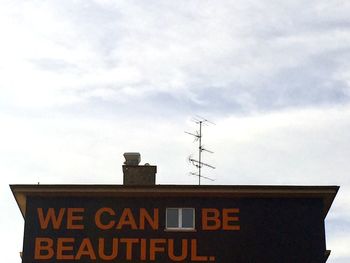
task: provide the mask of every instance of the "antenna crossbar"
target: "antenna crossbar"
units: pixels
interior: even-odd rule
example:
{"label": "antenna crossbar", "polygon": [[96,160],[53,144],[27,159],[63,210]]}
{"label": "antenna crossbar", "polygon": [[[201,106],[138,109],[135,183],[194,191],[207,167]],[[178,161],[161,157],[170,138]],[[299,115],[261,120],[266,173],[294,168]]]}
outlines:
{"label": "antenna crossbar", "polygon": [[186,133],[193,136],[197,138],[200,138],[202,136],[198,134],[194,134],[186,131],[184,132]]}
{"label": "antenna crossbar", "polygon": [[[201,175],[201,177],[211,181],[216,181],[214,179]],[[198,177],[199,175],[196,173],[191,172],[190,174]]]}
{"label": "antenna crossbar", "polygon": [[205,151],[213,154],[214,152],[209,150],[202,147],[201,146],[201,151]]}
{"label": "antenna crossbar", "polygon": [[201,167],[204,166],[209,167],[213,169],[216,169],[216,167],[215,167],[203,162],[200,162],[197,160],[190,158],[189,160],[197,166],[197,165]]}

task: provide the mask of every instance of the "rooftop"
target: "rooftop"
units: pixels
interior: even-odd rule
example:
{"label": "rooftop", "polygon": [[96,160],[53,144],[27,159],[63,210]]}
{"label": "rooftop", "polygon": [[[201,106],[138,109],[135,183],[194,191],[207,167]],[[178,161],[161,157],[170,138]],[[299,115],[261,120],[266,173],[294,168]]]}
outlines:
{"label": "rooftop", "polygon": [[23,216],[25,218],[27,196],[58,197],[114,197],[128,197],[146,196],[150,197],[175,196],[173,197],[187,195],[194,196],[242,198],[321,198],[323,201],[324,218],[326,216],[339,189],[339,186],[289,186],[267,185],[175,185],[145,185],[141,186],[129,185],[50,185],[21,185],[10,185],[12,191]]}

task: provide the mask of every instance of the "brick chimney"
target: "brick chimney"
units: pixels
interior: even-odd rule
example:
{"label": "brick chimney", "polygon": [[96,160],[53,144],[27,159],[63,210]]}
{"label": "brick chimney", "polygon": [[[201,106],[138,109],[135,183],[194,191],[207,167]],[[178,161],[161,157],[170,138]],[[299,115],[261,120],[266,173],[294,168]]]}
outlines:
{"label": "brick chimney", "polygon": [[155,179],[157,170],[157,166],[150,165],[146,163],[145,165],[139,165],[141,160],[140,153],[134,152],[124,152],[125,161],[122,167],[123,171],[123,185],[155,185]]}

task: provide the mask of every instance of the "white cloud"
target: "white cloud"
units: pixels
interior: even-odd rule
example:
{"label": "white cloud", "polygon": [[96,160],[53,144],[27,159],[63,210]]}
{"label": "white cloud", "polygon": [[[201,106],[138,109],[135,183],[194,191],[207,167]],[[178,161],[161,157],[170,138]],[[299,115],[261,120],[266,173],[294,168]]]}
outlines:
{"label": "white cloud", "polygon": [[[102,1],[83,1],[37,2],[17,1],[15,5],[8,2],[1,14],[3,38],[1,52],[2,59],[0,66],[4,79],[0,84],[1,89],[6,91],[3,96],[7,103],[16,107],[49,107],[53,105],[61,106],[84,102],[97,97],[105,100],[107,94],[118,102],[122,91],[124,100],[131,100],[136,93],[145,95],[157,92],[165,92],[182,98],[195,105],[217,103],[220,98],[214,96],[215,101],[202,99],[201,88],[212,89],[216,92],[226,94],[226,104],[234,104],[246,110],[261,108],[293,106],[297,104],[310,105],[321,103],[337,103],[338,99],[347,100],[348,93],[348,60],[340,60],[349,55],[346,50],[350,40],[350,33],[343,25],[348,17],[341,15],[350,7],[341,1],[337,5],[315,1],[306,3],[297,2],[272,2],[268,5],[256,2],[238,1],[234,3],[223,1],[214,4],[209,1],[164,2]],[[273,98],[278,98],[268,105]]]}
{"label": "white cloud", "polygon": [[[345,260],[344,262],[349,259],[350,255],[349,249],[348,248],[350,243],[350,239],[348,235],[347,236],[343,235],[339,236],[339,235],[335,237],[334,238],[334,239],[329,240],[328,245],[329,249],[331,250],[331,254],[329,262],[331,263],[335,262],[339,262],[336,260]],[[338,261],[341,262],[343,261]]]}
{"label": "white cloud", "polygon": [[[217,126],[205,127],[204,142],[216,152],[213,156],[206,155],[209,161],[214,161],[218,167],[216,171],[210,171],[217,179],[216,183],[246,184],[250,183],[293,184],[333,184],[350,185],[347,174],[348,166],[347,158],[350,149],[348,131],[350,124],[350,110],[348,106],[343,107],[296,110],[287,110],[279,112],[237,117],[221,118],[217,120]],[[163,163],[160,167],[174,166],[183,167],[186,157],[195,147],[183,131],[195,129],[195,127],[186,128],[183,121],[172,119],[171,123],[152,115],[142,120],[124,115],[114,120],[113,117],[104,118],[58,115],[53,118],[35,117],[28,116],[20,118],[16,116],[8,117],[2,115],[1,120],[5,128],[1,130],[2,158],[23,162],[21,166],[8,168],[16,170],[26,166],[41,167],[43,176],[50,174],[57,176],[57,181],[62,176],[66,181],[71,175],[73,180],[84,180],[84,174],[92,172],[97,181],[105,177],[111,179],[110,175],[115,173],[115,162],[120,161],[123,151],[134,150],[145,150],[152,158],[148,162],[157,162],[160,157]],[[170,178],[179,178],[178,174],[171,170],[166,172]],[[112,162],[100,170],[98,163]],[[166,156],[170,151],[171,161]],[[186,167],[182,172],[186,174]],[[30,178],[27,172],[25,177]],[[34,176],[32,181],[37,180]]]}
{"label": "white cloud", "polygon": [[[191,168],[186,163],[186,157],[196,148],[182,131],[196,127],[184,127],[185,118],[194,113],[204,114],[218,125],[205,128],[204,143],[216,153],[211,156],[205,154],[205,160],[217,166],[216,170],[203,172],[216,179],[216,184],[339,184],[342,188],[329,215],[330,243],[335,251],[329,261],[340,262],[349,257],[344,244],[349,241],[335,229],[336,222],[349,222],[349,187],[348,171],[350,112],[349,106],[350,58],[348,47],[350,43],[349,19],[350,5],[344,1],[225,1],[130,1],[80,0],[44,1],[0,0],[0,30],[1,34],[0,55],[0,174],[6,174],[1,184],[18,183],[121,183],[122,152],[132,150],[140,151],[143,155],[143,161],[158,164],[158,183],[196,183],[196,178],[187,175]],[[13,256],[8,256],[6,263],[18,262],[17,249],[11,248]],[[21,237],[17,237],[12,243],[21,244]],[[16,213],[15,203],[11,208],[11,216]],[[9,203],[9,199],[1,199],[2,204]]]}
{"label": "white cloud", "polygon": [[[182,131],[196,129],[195,125],[176,120],[168,121],[151,117],[141,120],[124,118],[112,119],[84,118],[66,115],[47,118],[9,116],[1,115],[0,119],[5,128],[0,130],[0,159],[4,161],[0,167],[0,173],[8,175],[3,179],[3,184],[16,183],[122,183],[121,165],[123,161],[122,153],[126,151],[141,151],[142,161],[158,165],[157,183],[175,183],[196,184],[196,178],[187,175],[192,168],[186,165],[186,157],[196,151],[196,145],[192,143],[192,138]],[[293,110],[242,117],[231,117],[215,120],[217,125],[204,127],[204,144],[215,152],[213,156],[205,155],[204,160],[216,166],[216,170],[203,169],[203,174],[216,179],[215,184],[335,184],[339,184],[348,194],[349,181],[347,173],[350,167],[346,160],[350,148],[348,135],[350,108],[346,107]],[[337,196],[336,202],[329,215],[329,225],[338,224],[336,219],[349,220],[350,212],[348,206],[349,196],[342,193]],[[329,246],[339,257],[350,256],[344,252],[343,238],[338,239],[338,234],[335,230],[329,241]],[[204,181],[207,185],[213,182]],[[21,242],[19,236],[17,243]]]}
{"label": "white cloud", "polygon": [[[349,117],[350,112],[348,107],[334,108],[307,109],[301,110],[288,110],[274,113],[260,114],[249,117],[235,117],[219,123],[221,129],[211,136],[219,151],[223,151],[229,156],[221,164],[226,168],[221,172],[227,182],[235,183],[232,178],[236,177],[240,184],[250,180],[261,183],[304,184],[340,184],[349,183],[347,172],[349,168],[347,164],[347,157],[350,153],[349,137],[346,132],[350,127]],[[233,166],[231,178],[228,177]]]}

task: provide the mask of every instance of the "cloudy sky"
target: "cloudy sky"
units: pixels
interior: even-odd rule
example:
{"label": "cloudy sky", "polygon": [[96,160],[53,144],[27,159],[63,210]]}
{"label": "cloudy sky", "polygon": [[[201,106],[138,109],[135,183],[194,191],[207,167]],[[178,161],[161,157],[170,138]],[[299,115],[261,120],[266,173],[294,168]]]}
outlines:
{"label": "cloudy sky", "polygon": [[332,252],[329,263],[341,263],[350,262],[350,91],[350,2],[345,0],[265,0],[176,0],[115,0],[62,0],[58,1],[22,0],[0,0],[0,205],[1,209],[0,228],[2,235],[2,261],[8,263],[20,263],[19,252],[22,248],[23,220],[9,188],[9,184],[109,183],[116,184],[122,183],[122,154],[127,151],[140,151],[143,161],[158,165],[157,184],[197,184],[197,178],[188,175],[192,169],[185,159],[196,150],[193,139],[183,131],[195,131],[196,126],[190,119],[197,115],[204,116],[217,124],[204,127],[204,144],[216,154],[204,156],[204,160],[216,166],[216,170],[204,170],[203,174],[214,179],[205,184],[257,184],[340,185],[341,189],[326,219],[327,246]]}

